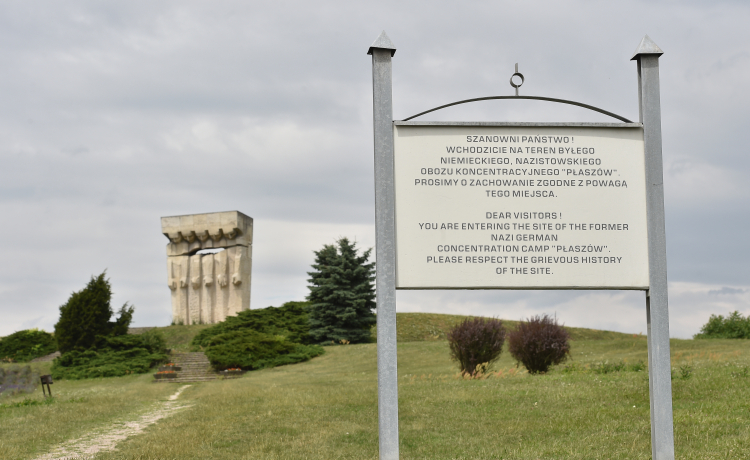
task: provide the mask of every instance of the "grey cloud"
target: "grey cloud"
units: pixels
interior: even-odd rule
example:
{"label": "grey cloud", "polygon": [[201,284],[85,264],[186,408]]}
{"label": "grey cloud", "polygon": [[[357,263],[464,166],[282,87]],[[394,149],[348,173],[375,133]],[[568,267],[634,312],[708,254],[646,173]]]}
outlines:
{"label": "grey cloud", "polygon": [[[104,3],[94,1],[14,3],[0,11],[0,50],[5,64],[0,83],[4,103],[0,107],[0,209],[7,233],[0,247],[8,262],[0,268],[0,336],[29,324],[53,325],[60,305],[91,276],[107,268],[115,290],[115,306],[127,300],[136,303],[136,324],[144,326],[169,323],[169,295],[164,283],[163,237],[159,232],[159,216],[236,209],[256,218],[253,306],[266,306],[304,297],[306,274],[314,249],[348,232],[359,232],[363,241],[373,241],[372,119],[369,45],[384,28],[399,48],[394,59],[394,117],[401,118],[447,102],[486,95],[512,94],[508,79],[516,62],[527,79],[520,93],[578,100],[637,119],[636,67],[628,58],[646,32],[665,50],[661,70],[669,270],[670,282],[692,283],[706,291],[750,288],[750,245],[746,242],[750,164],[745,139],[750,99],[745,83],[750,66],[749,6],[744,2],[573,2],[429,4],[393,0],[370,5],[333,1],[309,3],[199,2],[195,1]],[[501,313],[512,319],[556,310],[567,324],[639,332],[645,319],[641,293],[503,292],[399,293],[400,310]],[[438,112],[425,119],[606,121],[603,116],[577,108],[530,102],[496,100]],[[717,309],[741,307],[693,301],[690,295],[674,296],[672,315],[677,333],[689,337]],[[712,297],[742,302],[741,294]],[[608,305],[621,309],[622,315],[606,315]]]}
{"label": "grey cloud", "polygon": [[744,293],[748,291],[747,289],[742,289],[727,287],[725,286],[720,289],[714,290],[709,290],[708,293],[710,295],[729,295],[740,294]]}

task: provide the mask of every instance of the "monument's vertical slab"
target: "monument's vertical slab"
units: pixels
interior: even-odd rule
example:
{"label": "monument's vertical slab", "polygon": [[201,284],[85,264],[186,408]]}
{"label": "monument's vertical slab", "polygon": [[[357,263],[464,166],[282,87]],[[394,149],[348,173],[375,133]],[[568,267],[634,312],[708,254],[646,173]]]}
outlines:
{"label": "monument's vertical slab", "polygon": [[227,285],[227,277],[228,269],[227,250],[214,254],[214,264],[216,271],[216,284],[214,304],[217,317],[216,321],[223,321],[228,314],[228,301],[229,299]]}
{"label": "monument's vertical slab", "polygon": [[169,287],[171,289],[172,307],[172,312],[173,318],[187,318],[188,314],[188,297],[187,293],[188,283],[188,263],[189,261],[187,256],[177,256],[175,257],[168,257]]}
{"label": "monument's vertical slab", "polygon": [[[214,308],[214,293],[215,293],[213,276],[214,254],[212,253],[200,256],[203,278],[201,290],[202,305],[206,307],[201,309],[201,322],[207,324],[212,324],[216,322]],[[195,257],[200,257],[196,255]]]}
{"label": "monument's vertical slab", "polygon": [[173,318],[174,324],[213,324],[250,307],[251,267],[253,218],[237,211],[162,217],[162,233],[168,238],[167,255],[168,285],[171,291]]}
{"label": "monument's vertical slab", "polygon": [[227,250],[227,265],[228,273],[226,285],[223,293],[227,298],[224,310],[224,318],[228,315],[234,314],[231,306],[243,301],[241,297],[244,291],[242,286],[248,286],[248,293],[249,291],[251,267],[251,246],[237,246]]}

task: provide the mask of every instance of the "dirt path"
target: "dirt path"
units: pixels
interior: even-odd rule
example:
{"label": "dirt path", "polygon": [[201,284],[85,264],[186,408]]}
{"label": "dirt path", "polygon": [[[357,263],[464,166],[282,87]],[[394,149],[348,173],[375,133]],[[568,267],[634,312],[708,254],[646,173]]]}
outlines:
{"label": "dirt path", "polygon": [[47,454],[36,458],[35,460],[63,460],[74,459],[79,460],[91,458],[99,452],[114,450],[118,443],[132,436],[140,434],[145,428],[174,413],[189,406],[177,402],[180,393],[192,385],[184,385],[178,389],[176,393],[170,396],[168,400],[161,403],[155,408],[135,420],[127,420],[115,421],[108,428],[96,430],[75,440],[68,441],[60,445]]}

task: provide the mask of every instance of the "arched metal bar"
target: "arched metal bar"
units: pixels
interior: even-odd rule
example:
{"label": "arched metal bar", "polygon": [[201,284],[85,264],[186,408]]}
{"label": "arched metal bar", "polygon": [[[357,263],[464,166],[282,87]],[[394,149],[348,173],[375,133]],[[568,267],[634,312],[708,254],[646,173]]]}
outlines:
{"label": "arched metal bar", "polygon": [[426,114],[432,112],[445,108],[466,103],[486,100],[505,99],[516,99],[539,100],[567,104],[581,107],[610,116],[626,123],[632,123],[632,121],[610,112],[590,105],[568,100],[553,98],[534,96],[491,96],[489,97],[476,98],[459,101],[444,105],[425,111],[404,119],[401,121],[407,121]]}

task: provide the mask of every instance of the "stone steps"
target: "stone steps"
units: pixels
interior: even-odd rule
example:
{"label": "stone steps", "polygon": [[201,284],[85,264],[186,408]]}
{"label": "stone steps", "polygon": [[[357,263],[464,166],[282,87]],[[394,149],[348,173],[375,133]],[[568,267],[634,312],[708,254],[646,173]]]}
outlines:
{"label": "stone steps", "polygon": [[208,359],[203,352],[191,352],[189,353],[172,353],[171,360],[176,366],[180,366],[182,369],[176,372],[177,377],[173,379],[161,379],[155,380],[155,382],[170,383],[198,382],[216,380],[219,376],[212,368]]}

